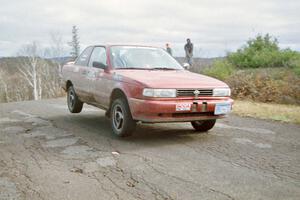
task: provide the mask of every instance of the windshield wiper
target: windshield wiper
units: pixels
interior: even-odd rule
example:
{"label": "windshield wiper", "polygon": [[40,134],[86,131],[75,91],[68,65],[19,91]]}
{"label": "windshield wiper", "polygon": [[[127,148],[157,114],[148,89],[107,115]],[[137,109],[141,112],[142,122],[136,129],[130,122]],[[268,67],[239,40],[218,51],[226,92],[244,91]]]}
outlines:
{"label": "windshield wiper", "polygon": [[131,67],[120,67],[115,69],[130,69],[145,70],[179,70],[174,68],[160,67],[146,68]]}
{"label": "windshield wiper", "polygon": [[115,68],[118,69],[131,69],[144,70],[148,70],[146,68],[142,68],[132,67],[122,67],[120,68]]}
{"label": "windshield wiper", "polygon": [[151,70],[178,70],[174,68],[160,67],[155,67],[153,68],[148,68]]}

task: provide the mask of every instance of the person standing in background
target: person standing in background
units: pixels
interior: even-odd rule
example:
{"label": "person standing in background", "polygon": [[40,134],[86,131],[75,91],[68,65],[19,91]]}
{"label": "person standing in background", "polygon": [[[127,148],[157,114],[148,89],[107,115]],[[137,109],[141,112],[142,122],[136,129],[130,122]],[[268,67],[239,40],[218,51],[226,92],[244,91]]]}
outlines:
{"label": "person standing in background", "polygon": [[172,57],[172,50],[169,45],[170,44],[166,43],[166,50]]}
{"label": "person standing in background", "polygon": [[186,59],[189,65],[192,66],[193,60],[193,43],[191,43],[191,41],[188,37],[187,42],[184,47],[185,52],[186,56]]}

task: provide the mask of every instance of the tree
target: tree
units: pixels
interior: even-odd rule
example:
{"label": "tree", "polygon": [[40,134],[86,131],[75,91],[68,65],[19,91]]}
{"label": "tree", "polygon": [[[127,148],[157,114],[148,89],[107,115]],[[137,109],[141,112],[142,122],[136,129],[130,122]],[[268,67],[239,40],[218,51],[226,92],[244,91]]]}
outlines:
{"label": "tree", "polygon": [[4,70],[3,71],[0,67],[0,88],[1,96],[3,93],[3,97],[0,99],[2,103],[3,102],[9,102],[10,100],[8,93],[8,85],[6,79],[7,75]]}
{"label": "tree", "polygon": [[280,49],[278,44],[278,40],[268,34],[261,36],[263,35],[258,35],[254,38],[247,41],[246,45],[239,49],[233,53],[229,53],[228,58],[229,62],[236,67],[241,68],[248,68],[271,67],[287,67],[291,66],[294,59],[297,53],[289,49]]}
{"label": "tree", "polygon": [[70,53],[73,58],[77,58],[79,55],[80,50],[80,46],[78,32],[78,28],[74,25],[72,28],[72,41],[68,43],[72,48],[72,49],[71,53]]}
{"label": "tree", "polygon": [[32,89],[33,93],[33,96],[34,100],[38,100],[42,98],[42,76],[43,70],[47,67],[47,63],[42,59],[40,59],[41,51],[37,42],[33,42],[30,44],[26,45],[22,47],[19,53],[24,56],[19,59],[21,63],[18,69],[22,76],[27,82]]}
{"label": "tree", "polygon": [[36,42],[24,45],[19,49],[17,57],[7,58],[2,58],[0,64],[0,102],[6,102],[26,100],[38,100],[44,98],[50,98],[62,96],[64,93],[60,85],[60,69],[62,65],[64,52],[62,38],[60,34],[56,33],[51,33],[51,41],[47,47],[43,48]]}
{"label": "tree", "polygon": [[50,48],[48,49],[48,53],[51,58],[54,58],[53,61],[57,66],[57,73],[60,77],[61,78],[62,63],[63,63],[61,59],[63,59],[64,54],[65,56],[65,51],[63,45],[62,35],[60,33],[56,32],[57,33],[51,32],[50,35]]}
{"label": "tree", "polygon": [[50,45],[48,49],[48,55],[53,58],[59,58],[64,56],[65,54],[65,50],[63,44],[64,43],[63,40],[61,33],[57,32],[50,32],[49,37],[50,35]]}

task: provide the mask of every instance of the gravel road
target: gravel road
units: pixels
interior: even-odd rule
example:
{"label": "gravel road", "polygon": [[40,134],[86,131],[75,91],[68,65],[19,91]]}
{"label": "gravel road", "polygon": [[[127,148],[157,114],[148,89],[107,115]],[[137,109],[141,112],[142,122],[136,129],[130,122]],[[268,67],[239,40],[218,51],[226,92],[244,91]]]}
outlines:
{"label": "gravel road", "polygon": [[219,120],[215,128],[208,133],[196,134],[189,123],[169,124],[140,124],[132,137],[122,139],[115,137],[111,134],[109,122],[105,117],[103,111],[93,107],[85,105],[82,114],[69,114],[64,98],[47,100],[0,104],[0,200],[15,199],[83,200],[136,199],[160,199],[164,200],[175,199],[181,200],[198,199],[243,199],[248,200],[255,199],[279,199],[300,199],[300,126],[276,122],[240,117],[232,115],[225,119]]}

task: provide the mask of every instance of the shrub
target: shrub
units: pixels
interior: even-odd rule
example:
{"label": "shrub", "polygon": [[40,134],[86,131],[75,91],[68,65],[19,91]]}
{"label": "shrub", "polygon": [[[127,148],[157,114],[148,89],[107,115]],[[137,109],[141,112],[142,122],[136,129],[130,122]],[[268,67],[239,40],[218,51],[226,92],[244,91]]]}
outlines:
{"label": "shrub", "polygon": [[295,75],[295,74],[291,69],[287,68],[267,68],[263,69],[255,69],[239,70],[228,79],[226,81],[232,89],[232,96],[238,99],[244,99],[262,102],[272,102],[290,104],[300,104],[300,77]]}
{"label": "shrub", "polygon": [[228,54],[227,58],[220,60],[214,62],[212,66],[203,70],[204,74],[223,80],[232,88],[232,95],[234,98],[250,100],[262,102],[271,102],[293,104],[300,104],[300,53],[287,49],[280,50],[277,39],[267,35],[263,36],[259,35],[255,38],[249,40],[245,46],[237,50],[237,52]]}
{"label": "shrub", "polygon": [[238,52],[230,53],[228,56],[228,61],[235,66],[239,68],[258,68],[263,67],[267,68],[272,67],[292,67],[292,61],[296,58],[298,53],[289,49],[284,49],[282,50],[279,48],[277,39],[272,37],[268,33],[264,36],[258,35],[256,38],[248,40],[247,44],[241,48],[236,51]]}
{"label": "shrub", "polygon": [[300,65],[299,65],[295,67],[294,66],[293,71],[294,71],[296,75],[300,76]]}
{"label": "shrub", "polygon": [[300,76],[300,54],[298,54],[298,55],[292,62],[292,69],[296,75]]}
{"label": "shrub", "polygon": [[214,77],[218,79],[225,80],[232,75],[232,74],[235,70],[235,69],[229,62],[225,60],[226,61],[220,60],[216,60],[211,67],[206,68],[203,70],[203,74]]}

